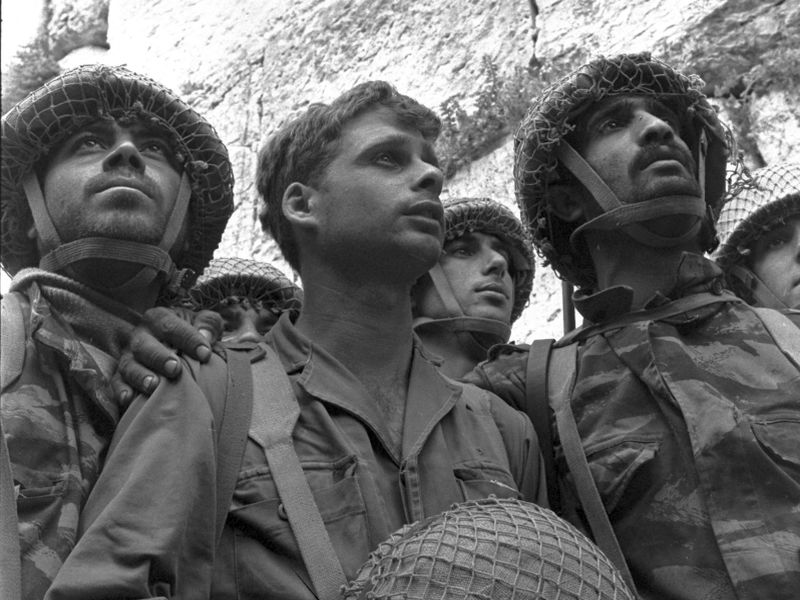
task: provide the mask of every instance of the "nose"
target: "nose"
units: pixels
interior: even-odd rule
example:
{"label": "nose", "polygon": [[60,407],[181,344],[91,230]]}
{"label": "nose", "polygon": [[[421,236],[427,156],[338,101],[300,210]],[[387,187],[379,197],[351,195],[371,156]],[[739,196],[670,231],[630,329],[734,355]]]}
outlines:
{"label": "nose", "polygon": [[138,149],[132,140],[124,140],[115,145],[103,161],[103,167],[105,171],[108,171],[121,168],[129,168],[140,173],[145,171],[145,163]]}
{"label": "nose", "polygon": [[441,170],[433,164],[419,159],[419,169],[416,174],[416,178],[415,189],[423,189],[429,191],[437,197],[440,195],[443,185],[443,174]]}
{"label": "nose", "polygon": [[642,110],[637,113],[637,121],[639,124],[639,132],[641,145],[658,144],[666,143],[672,141],[676,134],[671,125],[659,117],[647,111]]}
{"label": "nose", "polygon": [[508,260],[502,253],[492,248],[485,248],[486,258],[486,273],[493,273],[503,277],[508,271]]}
{"label": "nose", "polygon": [[257,343],[262,341],[263,337],[259,332],[255,324],[252,319],[246,317],[241,320],[238,327],[234,330],[223,335],[223,341],[235,343],[250,342]]}

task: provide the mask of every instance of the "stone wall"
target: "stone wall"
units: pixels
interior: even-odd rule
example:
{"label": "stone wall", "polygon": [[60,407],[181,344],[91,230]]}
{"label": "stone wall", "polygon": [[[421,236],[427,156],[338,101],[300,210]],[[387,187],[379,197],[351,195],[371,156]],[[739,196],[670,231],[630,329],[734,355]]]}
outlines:
{"label": "stone wall", "polygon": [[[353,84],[370,79],[383,79],[434,108],[454,98],[467,113],[474,109],[487,82],[487,60],[504,80],[533,72],[536,77],[548,77],[575,66],[595,55],[647,50],[681,68],[700,74],[742,142],[748,164],[755,167],[796,156],[800,145],[800,109],[797,105],[800,53],[789,41],[800,39],[800,3],[796,0],[478,0],[439,0],[423,3],[412,0],[183,0],[50,0],[48,29],[53,47],[66,53],[61,66],[98,61],[124,63],[159,80],[178,91],[212,121],[228,145],[235,163],[237,209],[218,253],[270,259],[289,272],[272,243],[263,237],[256,219],[257,201],[253,183],[255,152],[280,122],[312,101],[328,101]],[[447,180],[445,195],[489,195],[513,205],[510,141],[506,135],[471,150],[472,161]],[[560,335],[559,283],[546,268],[539,265],[531,305],[513,329],[516,339]]]}

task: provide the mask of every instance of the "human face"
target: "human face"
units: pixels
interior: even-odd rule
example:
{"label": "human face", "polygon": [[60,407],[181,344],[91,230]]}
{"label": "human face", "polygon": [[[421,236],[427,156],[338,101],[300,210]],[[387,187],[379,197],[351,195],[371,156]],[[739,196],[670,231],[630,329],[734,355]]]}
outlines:
{"label": "human face", "polygon": [[84,127],[68,138],[51,156],[44,172],[43,191],[46,207],[63,243],[92,236],[113,238],[152,244],[159,243],[176,200],[181,178],[180,170],[170,146],[162,136],[141,124],[124,127],[111,120],[103,120]]}
{"label": "human face", "polygon": [[680,119],[668,107],[652,98],[626,95],[607,98],[593,105],[589,112],[578,122],[576,138],[580,140],[578,151],[625,205],[671,195],[683,195],[700,196],[700,189],[696,177],[696,169],[690,149],[680,136]]}
{"label": "human face", "polygon": [[[509,269],[510,259],[507,247],[500,239],[493,235],[480,232],[467,232],[462,236],[446,242],[439,263],[449,283],[453,293],[465,316],[493,319],[509,324],[514,304],[514,283]],[[415,289],[415,316],[434,318],[445,318],[455,316],[448,313],[430,278],[425,278]]]}
{"label": "human face", "polygon": [[262,341],[273,325],[277,322],[278,316],[258,303],[254,304],[245,299],[236,299],[219,308],[218,312],[222,316],[224,323],[224,328],[221,341],[230,343],[252,342],[256,343]]}
{"label": "human face", "polygon": [[432,145],[417,131],[401,125],[389,108],[381,107],[366,112],[346,123],[338,143],[338,151],[315,187],[309,205],[319,218],[316,234],[319,253],[323,260],[351,269],[368,270],[377,276],[412,282],[428,270],[439,257],[443,235],[443,210],[439,198],[443,180]]}
{"label": "human face", "polygon": [[785,224],[775,228],[760,237],[753,246],[752,270],[761,281],[781,300],[790,308],[800,308],[800,215],[787,220]]}

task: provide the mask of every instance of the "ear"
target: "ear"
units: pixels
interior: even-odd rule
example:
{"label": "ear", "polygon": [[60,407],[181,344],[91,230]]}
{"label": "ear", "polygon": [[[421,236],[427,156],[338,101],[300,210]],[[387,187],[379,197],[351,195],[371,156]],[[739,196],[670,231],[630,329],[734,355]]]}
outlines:
{"label": "ear", "polygon": [[316,191],[310,186],[297,182],[293,182],[285,190],[282,200],[282,211],[287,220],[294,226],[303,227],[308,227],[316,222],[316,215],[314,211]]}
{"label": "ear", "polygon": [[585,211],[582,199],[582,190],[578,184],[552,184],[547,189],[548,204],[552,212],[562,220],[566,222],[576,222],[584,217]]}

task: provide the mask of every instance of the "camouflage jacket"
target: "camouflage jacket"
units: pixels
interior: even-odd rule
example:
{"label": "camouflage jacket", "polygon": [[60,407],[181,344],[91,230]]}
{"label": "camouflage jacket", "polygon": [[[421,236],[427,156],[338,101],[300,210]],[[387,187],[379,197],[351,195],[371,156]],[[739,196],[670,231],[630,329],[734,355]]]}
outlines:
{"label": "camouflage jacket", "polygon": [[[572,407],[591,470],[642,599],[795,599],[800,582],[800,370],[780,351],[755,312],[743,303],[721,302],[660,321],[641,321],[580,341],[576,382],[571,395]],[[493,360],[478,366],[466,379],[499,395],[514,406],[524,404],[526,349],[508,347],[497,351]],[[675,298],[719,288],[720,269],[703,257],[687,254],[679,270]],[[597,311],[620,305],[624,292],[613,289],[583,299],[580,307],[587,319],[597,318]],[[571,491],[571,479],[556,440],[556,463],[563,489]],[[659,295],[651,303],[657,305],[669,299]],[[605,320],[616,315],[606,312]]]}
{"label": "camouflage jacket", "polygon": [[112,400],[108,380],[115,367],[121,344],[131,328],[132,312],[121,306],[111,313],[109,308],[118,306],[105,298],[101,306],[88,300],[99,295],[70,279],[32,269],[19,272],[12,284],[10,293],[17,296],[2,301],[18,300],[25,320],[24,359],[20,372],[1,392],[3,428],[8,444],[17,497],[21,554],[23,598],[42,598],[76,540],[80,510],[98,476],[106,450],[121,410]]}

